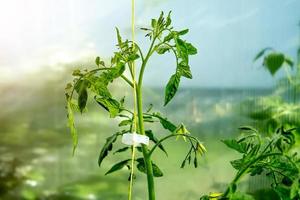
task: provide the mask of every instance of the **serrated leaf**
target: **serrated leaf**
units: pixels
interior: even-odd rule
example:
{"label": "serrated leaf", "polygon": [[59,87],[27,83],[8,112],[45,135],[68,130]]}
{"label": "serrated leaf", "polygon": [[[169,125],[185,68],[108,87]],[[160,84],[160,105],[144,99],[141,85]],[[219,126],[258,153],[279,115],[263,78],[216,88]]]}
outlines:
{"label": "serrated leaf", "polygon": [[[160,140],[156,138],[152,131],[153,130],[146,130],[145,133],[149,138],[149,139],[155,143],[156,145],[159,141]],[[168,154],[163,145],[161,143],[157,146],[166,154],[167,157],[168,155]]]}
{"label": "serrated leaf", "polygon": [[284,62],[284,55],[282,53],[278,53],[274,52],[275,53],[271,53],[265,57],[264,62],[264,66],[268,69],[272,76],[276,75],[275,74],[280,68]]}
{"label": "serrated leaf", "polygon": [[180,75],[190,79],[192,79],[192,74],[190,68],[188,64],[185,63],[187,62],[181,61],[182,62],[178,63],[177,70],[179,71]]}
{"label": "serrated leaf", "polygon": [[73,142],[73,149],[72,154],[74,155],[76,148],[78,144],[78,138],[76,129],[74,123],[74,116],[71,104],[71,102],[69,99],[67,102],[67,108],[68,116],[67,114],[68,120],[68,124],[72,138]]}
{"label": "serrated leaf", "polygon": [[98,165],[101,166],[101,164],[104,158],[108,155],[109,151],[111,151],[113,147],[113,143],[117,140],[118,134],[113,134],[113,135],[107,138],[106,141],[106,142],[101,150],[98,160]]}
{"label": "serrated leaf", "polygon": [[[137,169],[141,172],[146,174],[146,169],[145,165],[144,160],[143,158],[138,158],[140,159],[137,159],[138,164],[137,165]],[[161,171],[157,165],[152,162],[153,176],[156,177],[161,177],[163,176],[163,172]]]}
{"label": "serrated leaf", "polygon": [[178,89],[180,81],[180,75],[177,73],[176,73],[172,75],[166,86],[165,91],[165,95],[164,106],[166,106],[171,100],[175,95]]}
{"label": "serrated leaf", "polygon": [[127,160],[122,161],[112,166],[110,170],[105,173],[105,175],[108,175],[109,174],[117,171],[123,169],[123,167],[125,167],[131,159],[127,159]]}

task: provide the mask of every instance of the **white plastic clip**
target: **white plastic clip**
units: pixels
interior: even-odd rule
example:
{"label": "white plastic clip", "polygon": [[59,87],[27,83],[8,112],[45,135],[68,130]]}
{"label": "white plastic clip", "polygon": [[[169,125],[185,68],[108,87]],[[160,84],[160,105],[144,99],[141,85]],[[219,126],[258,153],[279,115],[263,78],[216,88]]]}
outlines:
{"label": "white plastic clip", "polygon": [[141,144],[149,145],[149,137],[144,135],[138,134],[134,132],[135,133],[129,133],[123,134],[122,139],[122,143],[127,145],[131,145],[138,146]]}

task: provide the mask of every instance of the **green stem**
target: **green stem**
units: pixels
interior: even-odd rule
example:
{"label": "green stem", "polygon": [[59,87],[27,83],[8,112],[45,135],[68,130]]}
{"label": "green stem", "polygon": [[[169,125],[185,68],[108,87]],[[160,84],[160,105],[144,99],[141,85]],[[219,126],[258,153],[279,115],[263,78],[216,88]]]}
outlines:
{"label": "green stem", "polygon": [[[138,119],[139,129],[140,134],[145,135],[144,123],[143,119],[143,115],[142,94],[142,83],[144,71],[148,60],[153,52],[152,51],[156,38],[153,38],[152,42],[150,46],[146,56],[143,61],[141,66],[141,70],[140,70],[138,83],[136,87],[136,91]],[[151,158],[149,155],[149,151],[146,145],[142,145],[142,148],[145,165],[147,174],[148,192],[149,200],[155,200],[155,193],[154,178],[152,164]]]}
{"label": "green stem", "polygon": [[258,158],[252,160],[249,164],[237,173],[235,177],[227,188],[223,195],[224,197],[228,197],[229,193],[230,193],[231,187],[232,185],[237,184],[237,183],[243,176],[251,166],[260,160],[264,159],[268,157],[279,155],[283,155],[280,153],[268,153],[270,154],[261,155],[257,157]]}
{"label": "green stem", "polygon": [[[149,200],[155,200],[155,196],[154,177],[153,173],[151,157],[149,155],[149,151],[146,145],[142,145],[142,148],[145,165],[147,174],[148,190]],[[137,88],[136,86],[137,102],[138,119],[140,134],[145,135],[144,125],[143,118],[142,98],[142,91],[140,86],[138,86]]]}

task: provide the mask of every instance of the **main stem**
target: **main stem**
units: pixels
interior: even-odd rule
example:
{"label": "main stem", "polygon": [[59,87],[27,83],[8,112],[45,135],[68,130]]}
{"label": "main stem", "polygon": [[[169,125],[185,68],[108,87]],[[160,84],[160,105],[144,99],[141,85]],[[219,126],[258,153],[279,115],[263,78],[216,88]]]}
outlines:
{"label": "main stem", "polygon": [[[147,175],[148,191],[149,200],[155,200],[155,196],[154,179],[152,165],[151,157],[150,156],[149,151],[146,145],[142,145],[142,148],[143,154],[146,170]],[[139,83],[137,87],[136,86],[137,102],[138,120],[140,132],[140,134],[145,135],[144,124],[143,119],[143,115],[142,96],[142,91],[141,86]]]}

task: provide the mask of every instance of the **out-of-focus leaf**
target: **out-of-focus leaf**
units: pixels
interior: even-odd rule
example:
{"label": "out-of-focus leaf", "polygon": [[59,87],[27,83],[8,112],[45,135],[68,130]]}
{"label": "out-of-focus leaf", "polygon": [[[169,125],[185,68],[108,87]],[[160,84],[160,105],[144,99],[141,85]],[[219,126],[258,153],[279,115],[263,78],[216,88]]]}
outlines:
{"label": "out-of-focus leaf", "polygon": [[129,147],[124,147],[122,148],[121,148],[115,151],[114,154],[123,152],[128,150],[129,149],[131,148]]}
{"label": "out-of-focus leaf", "polygon": [[74,116],[71,103],[71,100],[68,100],[67,103],[67,108],[68,116],[67,114],[68,120],[68,125],[70,129],[71,137],[72,135],[73,145],[73,149],[72,154],[74,155],[76,148],[78,144],[78,138],[76,129],[74,123]]}
{"label": "out-of-focus leaf", "polygon": [[255,57],[253,61],[256,61],[257,60],[264,55],[265,52],[272,49],[273,48],[268,47],[263,49],[262,49]]}
{"label": "out-of-focus leaf", "polygon": [[273,53],[271,53],[266,56],[264,60],[264,66],[268,69],[272,76],[276,75],[275,74],[280,68],[284,62],[284,54],[275,52]]}
{"label": "out-of-focus leaf", "polygon": [[242,142],[243,143],[239,143],[235,140],[233,139],[229,139],[227,140],[223,140],[222,142],[227,146],[230,148],[231,148],[241,153],[246,153],[247,151],[247,144]]}

